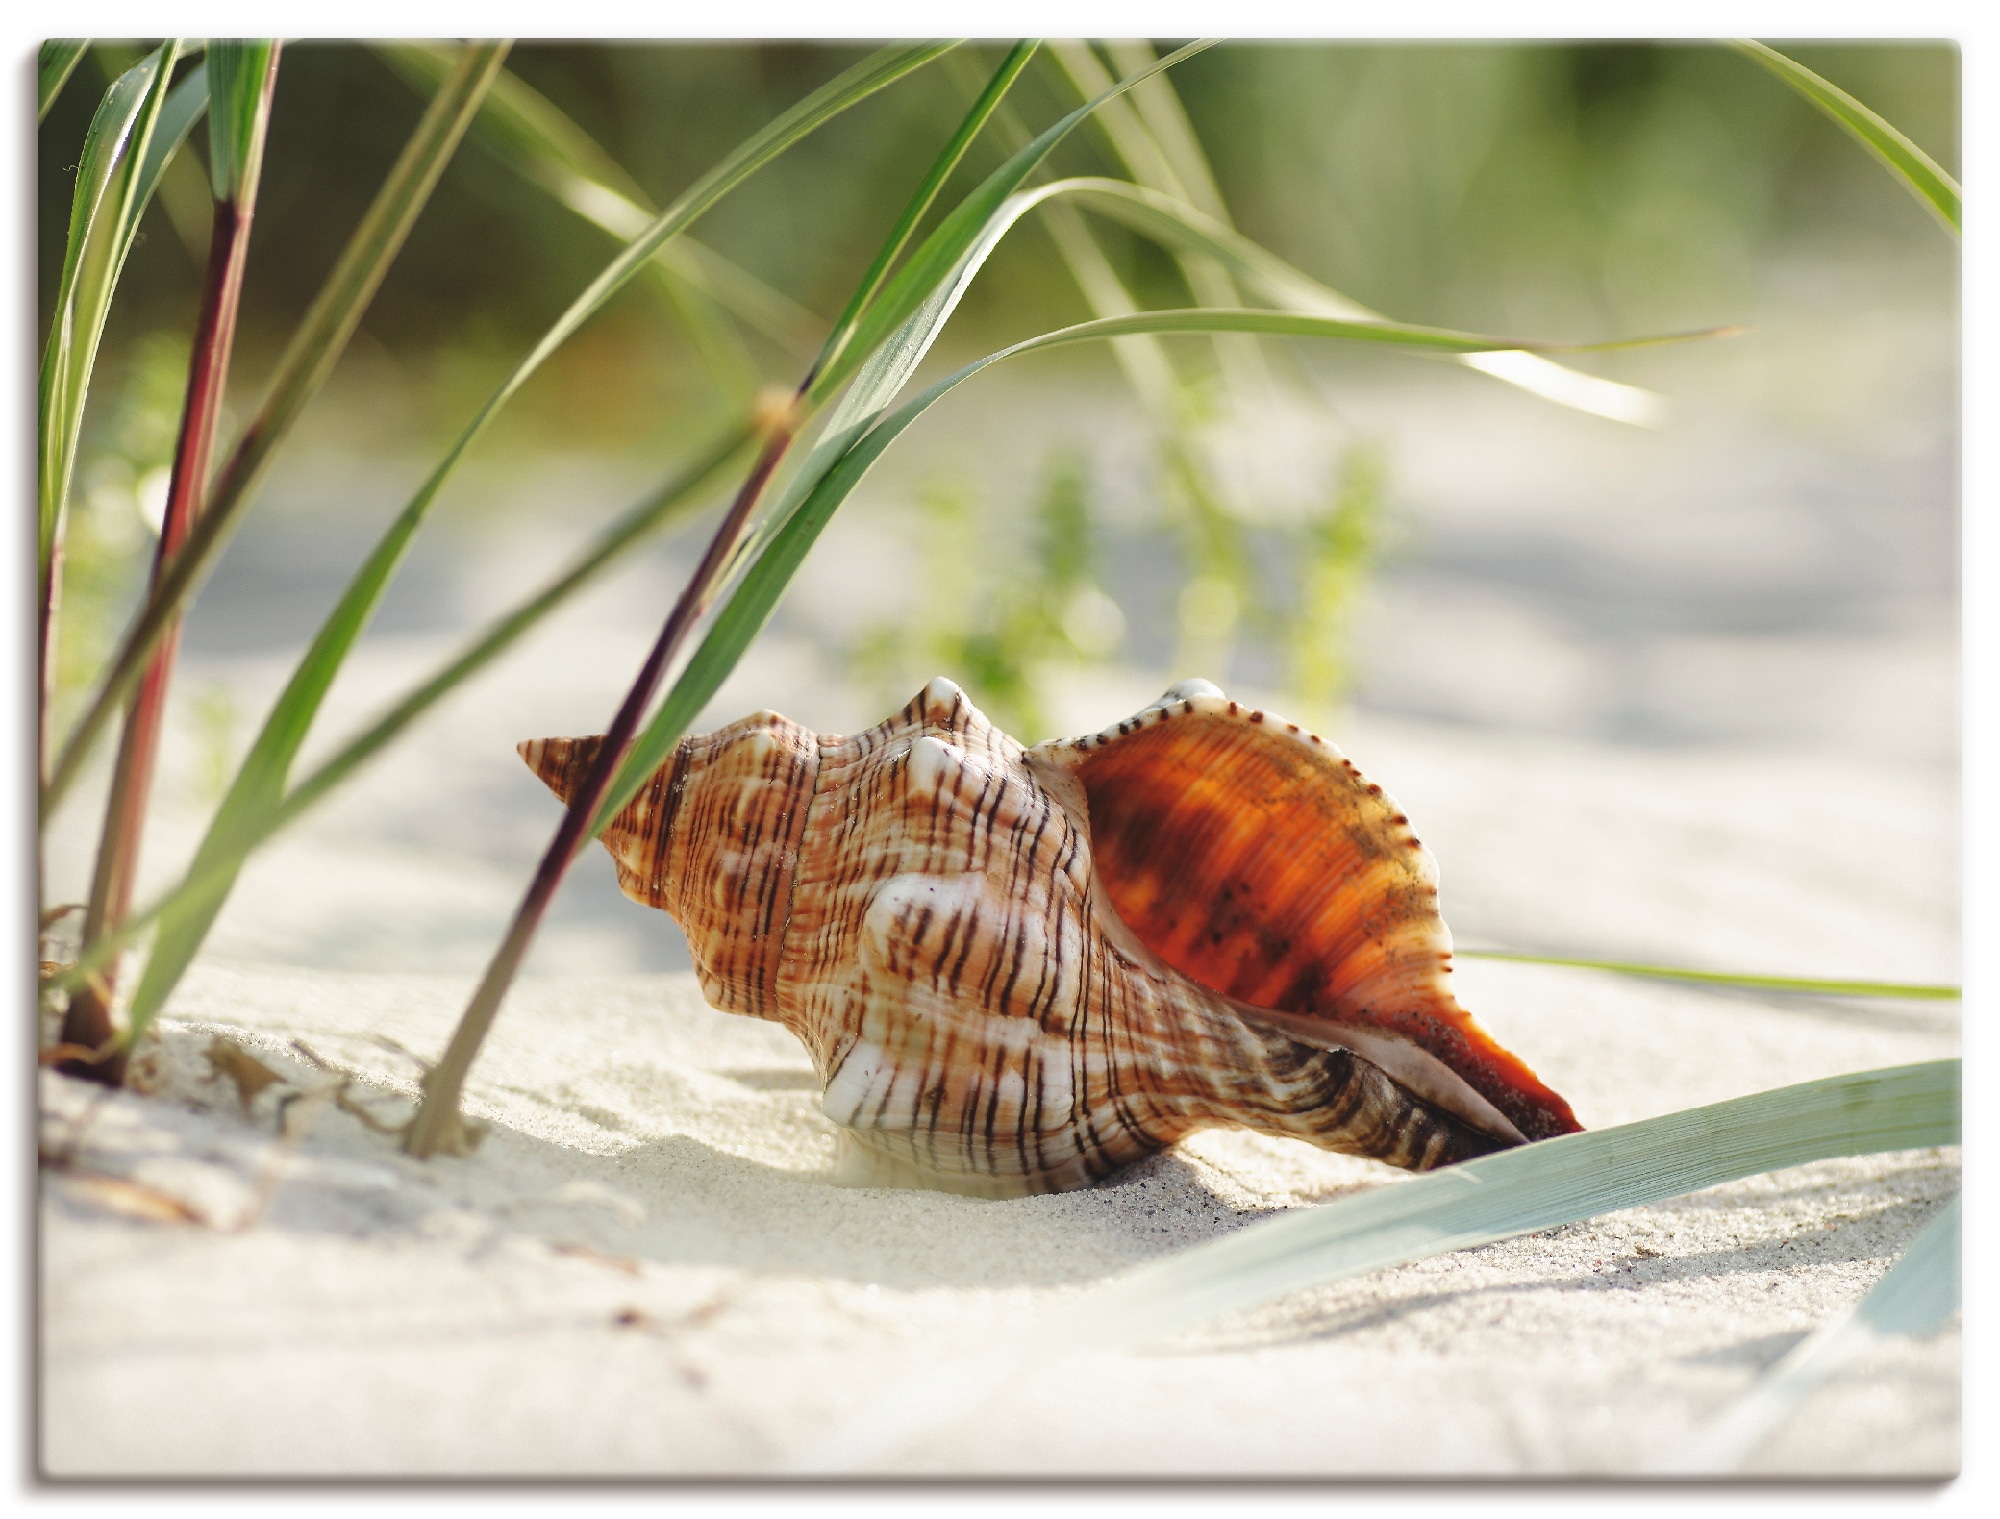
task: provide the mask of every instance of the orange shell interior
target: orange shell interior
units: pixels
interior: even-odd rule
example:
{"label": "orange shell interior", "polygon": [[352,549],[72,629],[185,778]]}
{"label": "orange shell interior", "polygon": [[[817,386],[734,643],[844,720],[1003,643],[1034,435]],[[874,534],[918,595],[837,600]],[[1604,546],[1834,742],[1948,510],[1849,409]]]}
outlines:
{"label": "orange shell interior", "polygon": [[1097,875],[1118,913],[1144,944],[1170,966],[1239,1002],[1406,1037],[1446,1064],[1533,1140],[1581,1129],[1567,1103],[1473,1021],[1448,990],[1449,938],[1437,909],[1434,866],[1392,801],[1330,747],[1265,714],[1176,705],[1147,712],[1122,734],[1098,740],[1073,764],[1087,794]]}

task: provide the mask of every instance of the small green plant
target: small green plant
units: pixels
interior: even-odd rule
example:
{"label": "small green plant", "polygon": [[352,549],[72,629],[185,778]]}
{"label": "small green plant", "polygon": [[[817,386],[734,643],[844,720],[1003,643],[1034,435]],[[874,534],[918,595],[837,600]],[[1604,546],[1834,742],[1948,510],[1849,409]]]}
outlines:
{"label": "small green plant", "polygon": [[1086,459],[1075,449],[1062,449],[1048,460],[1027,551],[1011,557],[995,554],[993,516],[967,486],[939,481],[919,494],[913,525],[917,541],[916,602],[901,621],[877,621],[864,629],[850,655],[850,665],[890,706],[938,671],[950,671],[1007,732],[1031,744],[1051,735],[1046,716],[1046,678],[1053,668],[1101,663],[1116,652],[1125,634],[1126,616],[1100,583]]}

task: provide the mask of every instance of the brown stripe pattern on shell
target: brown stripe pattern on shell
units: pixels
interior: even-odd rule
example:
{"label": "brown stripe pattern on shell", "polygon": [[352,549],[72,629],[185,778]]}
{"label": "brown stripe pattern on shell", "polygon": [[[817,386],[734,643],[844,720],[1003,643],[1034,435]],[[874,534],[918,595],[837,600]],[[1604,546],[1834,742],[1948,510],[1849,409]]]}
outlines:
{"label": "brown stripe pattern on shell", "polygon": [[[1436,908],[1435,872],[1398,811],[1329,746],[1193,682],[1106,734],[1023,749],[941,678],[892,718],[858,736],[817,736],[768,711],[686,742],[604,834],[628,895],[670,912],[685,930],[705,992],[717,1007],[781,1021],[806,1044],[824,1085],[823,1109],[842,1130],[844,1179],[1004,1196],[1085,1186],[1204,1127],[1236,1125],[1423,1170],[1577,1126],[1566,1105],[1472,1023],[1443,987],[1450,942]],[[595,754],[597,739],[548,739],[521,746],[531,767],[566,798]]]}

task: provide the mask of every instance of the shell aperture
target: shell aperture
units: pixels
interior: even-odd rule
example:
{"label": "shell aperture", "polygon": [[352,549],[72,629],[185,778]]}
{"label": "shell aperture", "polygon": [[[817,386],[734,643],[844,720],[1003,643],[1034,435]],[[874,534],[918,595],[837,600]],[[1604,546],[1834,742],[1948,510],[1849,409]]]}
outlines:
{"label": "shell aperture", "polygon": [[[1459,1008],[1446,985],[1451,940],[1436,907],[1435,868],[1397,807],[1327,743],[1192,681],[1105,733],[1025,748],[991,725],[954,684],[939,678],[897,715],[857,736],[816,735],[769,711],[683,742],[603,836],[628,896],[668,911],[684,928],[706,996],[718,1008],[782,1021],[807,1047],[824,1084],[823,1108],[843,1132],[842,1179],[1008,1196],[1087,1185],[1206,1126],[1242,1126],[1422,1170],[1579,1127],[1568,1106]],[[540,739],[519,746],[530,766],[564,800],[583,777],[598,739]]]}

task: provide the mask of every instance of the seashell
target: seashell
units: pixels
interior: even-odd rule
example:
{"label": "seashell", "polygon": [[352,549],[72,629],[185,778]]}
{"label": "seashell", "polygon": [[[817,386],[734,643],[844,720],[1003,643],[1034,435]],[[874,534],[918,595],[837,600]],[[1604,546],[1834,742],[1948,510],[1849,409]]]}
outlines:
{"label": "seashell", "polygon": [[[884,724],[853,736],[817,735],[769,710],[684,742],[603,835],[627,895],[670,913],[685,931],[705,995],[719,1009],[781,1022],[805,1043],[824,1086],[822,1107],[843,1133],[842,1180],[1009,1196],[1086,1186],[1207,1126],[1237,1126],[1422,1170],[1580,1128],[1566,1103],[1474,1023],[1448,990],[1450,937],[1438,910],[1435,866],[1393,801],[1328,742],[1191,680],[1104,733],[1026,748],[995,728],[951,681],[939,678]],[[519,746],[530,767],[565,801],[589,769],[599,738],[548,738]]]}

